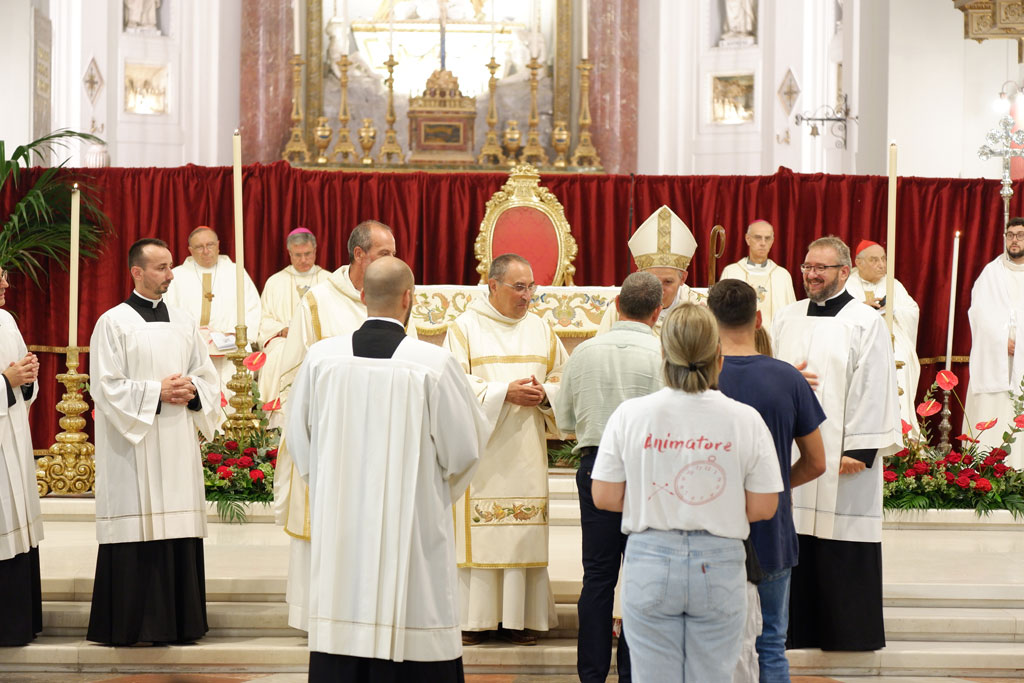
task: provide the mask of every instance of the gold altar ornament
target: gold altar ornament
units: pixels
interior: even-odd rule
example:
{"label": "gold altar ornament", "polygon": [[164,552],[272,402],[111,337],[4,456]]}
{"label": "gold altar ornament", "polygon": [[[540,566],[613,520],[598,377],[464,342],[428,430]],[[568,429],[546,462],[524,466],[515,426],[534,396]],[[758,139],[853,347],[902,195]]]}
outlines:
{"label": "gold altar ornament", "polygon": [[498,80],[495,75],[496,70],[500,66],[492,56],[489,63],[485,66],[490,70],[489,87],[489,99],[488,114],[486,120],[488,127],[485,141],[477,160],[477,164],[499,165],[504,163],[505,159],[499,142],[497,128],[498,118],[496,108],[496,89]]}
{"label": "gold altar ornament", "polygon": [[506,122],[506,127],[503,134],[503,144],[506,155],[506,163],[511,167],[516,166],[521,145],[521,133],[518,127],[518,120],[511,119]]}
{"label": "gold altar ornament", "polygon": [[326,165],[329,160],[326,155],[326,151],[332,136],[332,131],[327,118],[322,116],[317,118],[317,125],[314,132],[315,140],[318,153],[316,163],[320,165]]}
{"label": "gold altar ornament", "polygon": [[578,167],[588,167],[601,168],[601,163],[597,151],[591,139],[590,126],[592,122],[589,107],[589,101],[590,79],[589,74],[593,67],[587,59],[581,59],[577,67],[580,73],[580,111],[578,123],[579,127],[579,141],[570,161],[572,165]]}
{"label": "gold altar ornament", "polygon": [[236,326],[236,349],[226,356],[235,366],[236,370],[231,379],[227,384],[227,388],[234,392],[229,402],[233,410],[222,425],[223,432],[228,439],[241,440],[259,428],[259,420],[253,411],[254,400],[251,392],[252,384],[252,376],[244,366],[244,362],[248,355],[246,348],[247,344],[247,329],[244,324]]}
{"label": "gold altar ornament", "polygon": [[427,81],[423,95],[411,98],[408,114],[409,126],[410,164],[431,165],[436,164],[471,165],[476,162],[473,154],[476,101],[474,97],[464,96],[459,88],[458,79],[449,71],[439,69],[434,71]]}
{"label": "gold altar ornament", "polygon": [[386,118],[387,127],[378,158],[378,163],[391,163],[391,157],[395,155],[397,164],[405,164],[404,155],[398,142],[394,124],[396,120],[394,105],[394,79],[393,74],[394,68],[398,63],[394,60],[394,56],[392,53],[385,65],[388,70],[388,78],[384,80],[388,91],[388,100]]}
{"label": "gold altar ornament", "polygon": [[561,169],[567,167],[567,154],[570,144],[570,134],[567,126],[567,122],[559,120],[554,122],[554,126],[552,130],[552,146],[556,153],[556,158],[553,164],[555,168]]}
{"label": "gold altar ornament", "polygon": [[522,162],[539,165],[548,165],[548,158],[546,152],[540,142],[538,127],[539,123],[538,104],[538,89],[539,83],[538,72],[542,65],[533,56],[527,66],[530,71],[530,92],[531,104],[526,142],[521,158]]}
{"label": "gold altar ornament", "polygon": [[294,163],[293,157],[298,157],[299,162],[308,164],[310,153],[303,132],[303,123],[304,117],[301,103],[302,67],[305,63],[301,56],[296,54],[290,60],[293,71],[293,94],[291,116],[292,126],[289,140],[282,155],[284,160]]}
{"label": "gold altar ornament", "polygon": [[540,212],[550,223],[557,242],[557,262],[551,282],[538,284],[564,285],[572,286],[575,269],[573,262],[578,252],[578,248],[560,202],[548,189],[539,185],[540,175],[535,167],[526,162],[513,168],[506,183],[487,202],[485,215],[481,223],[479,232],[474,245],[474,252],[478,262],[477,271],[481,276],[481,284],[485,283],[493,258],[493,247],[495,228],[503,214],[511,210],[525,207]]}
{"label": "gold altar ornament", "polygon": [[343,163],[349,161],[350,157],[352,161],[356,161],[356,149],[350,138],[349,124],[350,116],[348,101],[348,68],[351,63],[346,54],[342,55],[337,63],[340,69],[341,100],[338,119],[339,119],[338,141],[334,147],[332,156],[339,162]]}
{"label": "gold altar ornament", "polygon": [[50,445],[49,454],[36,459],[37,488],[40,496],[50,494],[65,495],[86,494],[93,490],[95,477],[94,448],[83,431],[85,420],[82,415],[89,407],[83,398],[81,391],[90,376],[76,372],[79,365],[78,348],[70,346],[67,350],[67,373],[57,374],[56,379],[64,385],[66,390],[56,408],[63,415],[58,422],[63,431],[56,435],[54,444]]}
{"label": "gold altar ornament", "polygon": [[364,165],[368,166],[373,165],[373,159],[370,153],[375,145],[377,131],[373,125],[373,118],[362,118],[362,125],[358,130],[360,146],[363,148],[363,155],[360,161]]}

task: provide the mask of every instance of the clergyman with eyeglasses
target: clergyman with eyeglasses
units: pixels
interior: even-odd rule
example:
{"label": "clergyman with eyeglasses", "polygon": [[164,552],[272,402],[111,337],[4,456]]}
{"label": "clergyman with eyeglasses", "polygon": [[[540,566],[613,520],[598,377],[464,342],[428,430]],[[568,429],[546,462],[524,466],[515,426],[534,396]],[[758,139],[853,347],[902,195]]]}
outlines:
{"label": "clergyman with eyeglasses", "polygon": [[723,268],[720,279],[737,279],[745,281],[753,287],[757,296],[757,309],[761,314],[763,327],[769,330],[775,313],[796,300],[792,277],[789,271],[775,263],[768,255],[775,241],[774,229],[771,223],[762,219],[757,219],[748,226],[745,236],[745,241],[748,247],[748,256]]}
{"label": "clergyman with eyeglasses", "polygon": [[479,644],[501,625],[498,637],[519,645],[534,645],[537,639],[527,631],[548,631],[558,622],[548,574],[548,471],[545,426],[558,433],[551,407],[558,385],[552,382],[569,356],[550,325],[528,310],[536,287],[530,262],[515,254],[502,254],[492,261],[488,275],[488,297],[474,300],[448,328],[445,345],[461,364],[481,404],[491,436],[480,456],[480,465],[463,497],[455,505],[456,546],[463,644]]}
{"label": "clergyman with eyeglasses", "polygon": [[[1024,216],[1009,219],[1004,235],[1004,252],[987,264],[973,286],[968,314],[971,329],[970,378],[968,387],[963,432],[979,438],[983,447],[994,448],[1002,446],[1002,434],[1017,414],[1013,407],[1013,397],[1019,393],[1024,370],[1024,346],[1021,336],[1024,331]],[[1024,465],[1024,448],[1019,445],[1007,448],[1010,452],[1006,464],[1019,468]],[[994,419],[999,421],[996,428],[977,433],[975,424]]]}
{"label": "clergyman with eyeglasses", "polygon": [[901,449],[902,439],[895,363],[887,326],[875,310],[845,290],[851,269],[850,249],[838,238],[830,236],[813,241],[800,268],[807,297],[779,311],[773,323],[772,340],[779,359],[798,365],[806,362],[806,370],[822,378],[814,390],[827,418],[820,428],[826,454],[826,474],[793,490],[793,516],[799,542],[799,562],[792,572],[788,647],[846,651],[873,651],[885,646],[882,607],[881,543],[883,458]]}

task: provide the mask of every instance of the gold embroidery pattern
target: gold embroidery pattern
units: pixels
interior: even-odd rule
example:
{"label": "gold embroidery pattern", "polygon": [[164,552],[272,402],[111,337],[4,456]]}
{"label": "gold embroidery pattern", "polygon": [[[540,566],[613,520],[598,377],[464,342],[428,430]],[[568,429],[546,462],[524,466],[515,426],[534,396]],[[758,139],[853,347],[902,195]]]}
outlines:
{"label": "gold embroidery pattern", "polygon": [[316,299],[312,293],[308,291],[304,297],[309,307],[311,315],[311,321],[316,342],[323,339],[321,324],[318,312],[318,307]]}
{"label": "gold embroidery pattern", "polygon": [[474,499],[472,506],[471,521],[471,526],[522,525],[547,524],[548,516],[547,501],[543,499]]}
{"label": "gold embroidery pattern", "polygon": [[506,356],[483,356],[471,359],[471,367],[475,368],[482,365],[493,364],[506,364],[535,363],[545,365],[548,363],[548,357],[537,355],[508,355]]}

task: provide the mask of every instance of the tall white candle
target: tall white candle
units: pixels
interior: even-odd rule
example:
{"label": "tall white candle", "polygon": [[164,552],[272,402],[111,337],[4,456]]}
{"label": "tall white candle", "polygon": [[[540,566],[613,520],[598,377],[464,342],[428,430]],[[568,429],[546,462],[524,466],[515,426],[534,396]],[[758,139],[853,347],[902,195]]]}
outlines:
{"label": "tall white candle", "polygon": [[348,7],[348,0],[342,0],[342,7],[341,21],[342,25],[342,54],[347,55],[349,54],[349,35],[350,31]]}
{"label": "tall white candle", "polygon": [[[234,232],[236,267],[236,303],[237,325],[245,325],[244,249],[244,240],[242,206],[241,138],[238,130],[235,130],[233,137],[233,188],[234,210]],[[255,334],[256,330],[249,333]]]}
{"label": "tall white candle", "polygon": [[297,55],[301,54],[300,31],[300,17],[298,0],[293,0],[292,4],[293,14],[293,37],[294,45],[293,54]]}
{"label": "tall white candle", "polygon": [[532,9],[532,28],[530,42],[530,53],[532,58],[540,57],[540,38],[541,10],[539,0],[533,0]]}
{"label": "tall white candle", "polygon": [[585,60],[588,59],[588,34],[589,12],[589,0],[582,0],[581,26],[582,30],[582,43],[581,58]]}
{"label": "tall white candle", "polygon": [[80,192],[76,182],[71,193],[70,256],[69,279],[70,285],[68,341],[68,347],[77,347],[77,342],[79,287],[79,265],[80,205]]}
{"label": "tall white candle", "polygon": [[495,46],[495,35],[496,31],[495,14],[495,8],[496,0],[492,0],[491,7],[491,55],[492,59],[494,58],[496,53]]}
{"label": "tall white candle", "polygon": [[960,236],[960,232],[956,231],[954,239],[951,277],[949,310],[947,328],[946,357],[945,370],[951,370],[953,351],[953,345],[954,322],[956,295]]}
{"label": "tall white candle", "polygon": [[394,0],[391,0],[389,14],[389,54],[394,56]]}
{"label": "tall white candle", "polygon": [[886,293],[885,320],[891,337],[893,333],[895,303],[894,298],[894,269],[896,258],[896,217],[897,195],[897,147],[895,142],[891,142],[889,148],[888,208],[886,257]]}

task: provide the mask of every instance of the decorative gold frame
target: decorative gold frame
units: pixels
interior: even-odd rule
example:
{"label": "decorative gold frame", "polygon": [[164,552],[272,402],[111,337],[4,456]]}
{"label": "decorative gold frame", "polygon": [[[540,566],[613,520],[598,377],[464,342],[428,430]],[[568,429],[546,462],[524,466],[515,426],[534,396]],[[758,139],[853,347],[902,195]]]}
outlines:
{"label": "decorative gold frame", "polygon": [[479,232],[474,245],[474,252],[478,262],[477,271],[481,276],[481,284],[485,283],[492,259],[493,233],[498,217],[509,209],[516,207],[531,207],[549,217],[558,239],[558,262],[552,282],[553,286],[573,286],[573,276],[576,270],[573,262],[578,252],[577,244],[571,233],[571,228],[565,217],[563,206],[549,190],[539,185],[540,175],[535,167],[526,162],[513,168],[506,183],[487,202],[485,215],[481,223]]}

